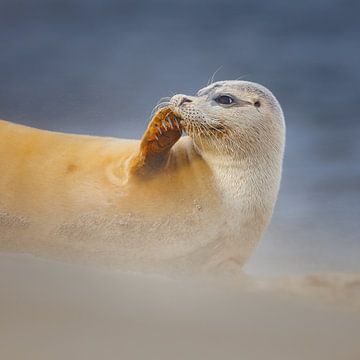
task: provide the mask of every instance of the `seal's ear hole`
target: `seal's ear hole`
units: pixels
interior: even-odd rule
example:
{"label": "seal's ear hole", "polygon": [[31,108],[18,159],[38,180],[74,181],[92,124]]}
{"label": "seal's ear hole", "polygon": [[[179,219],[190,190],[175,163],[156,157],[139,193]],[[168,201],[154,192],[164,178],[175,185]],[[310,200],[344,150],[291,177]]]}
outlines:
{"label": "seal's ear hole", "polygon": [[261,106],[260,101],[255,101],[254,104],[255,107],[258,108]]}

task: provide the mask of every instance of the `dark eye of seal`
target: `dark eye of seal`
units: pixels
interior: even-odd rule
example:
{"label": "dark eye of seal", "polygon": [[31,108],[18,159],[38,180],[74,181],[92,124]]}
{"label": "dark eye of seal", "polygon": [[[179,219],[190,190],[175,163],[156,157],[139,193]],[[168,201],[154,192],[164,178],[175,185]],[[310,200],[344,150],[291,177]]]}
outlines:
{"label": "dark eye of seal", "polygon": [[233,98],[229,97],[231,96],[223,95],[219,95],[221,96],[216,97],[215,100],[217,103],[222,104],[229,105],[227,104],[232,104],[234,102]]}

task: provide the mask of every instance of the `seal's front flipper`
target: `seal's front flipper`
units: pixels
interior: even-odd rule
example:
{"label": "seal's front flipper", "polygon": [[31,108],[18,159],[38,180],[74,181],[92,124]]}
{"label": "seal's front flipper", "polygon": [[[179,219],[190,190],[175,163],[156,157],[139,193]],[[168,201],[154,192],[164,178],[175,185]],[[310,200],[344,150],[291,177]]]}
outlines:
{"label": "seal's front flipper", "polygon": [[169,155],[171,147],[178,141],[181,136],[182,130],[178,120],[169,108],[163,108],[155,114],[141,140],[139,153],[131,160],[130,167],[130,174],[141,175],[147,175],[156,171],[162,168],[166,165]]}

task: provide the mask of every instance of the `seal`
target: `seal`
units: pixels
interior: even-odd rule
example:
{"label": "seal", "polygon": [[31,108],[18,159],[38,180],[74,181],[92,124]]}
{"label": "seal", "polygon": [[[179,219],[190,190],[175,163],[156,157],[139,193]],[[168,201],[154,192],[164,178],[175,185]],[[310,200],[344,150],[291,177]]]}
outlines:
{"label": "seal", "polygon": [[280,183],[284,145],[285,129],[283,113],[277,100],[269,90],[258,84],[242,81],[220,81],[201,89],[195,96],[175,95],[157,111],[140,141],[58,133],[35,129],[4,121],[0,121],[0,247],[1,251],[22,252],[69,261],[101,264],[126,270],[189,273],[215,272],[238,273],[255,248],[271,218]]}

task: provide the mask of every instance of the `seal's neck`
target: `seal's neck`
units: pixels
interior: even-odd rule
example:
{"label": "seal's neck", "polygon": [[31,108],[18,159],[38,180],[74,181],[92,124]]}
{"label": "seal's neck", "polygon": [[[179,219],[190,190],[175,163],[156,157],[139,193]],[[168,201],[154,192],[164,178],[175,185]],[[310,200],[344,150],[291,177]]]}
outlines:
{"label": "seal's neck", "polygon": [[237,209],[245,213],[252,214],[260,211],[271,212],[275,202],[278,192],[281,174],[281,155],[275,154],[266,158],[255,155],[241,158],[236,158],[228,156],[208,156],[204,154],[203,157],[212,171],[216,185],[223,196],[225,206]]}

